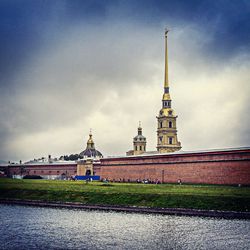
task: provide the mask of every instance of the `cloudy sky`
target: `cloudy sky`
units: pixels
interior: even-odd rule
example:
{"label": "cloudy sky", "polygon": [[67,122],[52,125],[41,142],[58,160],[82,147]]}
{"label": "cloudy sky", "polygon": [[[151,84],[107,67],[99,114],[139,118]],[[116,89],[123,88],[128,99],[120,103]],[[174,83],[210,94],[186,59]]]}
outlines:
{"label": "cloudy sky", "polygon": [[169,68],[170,90],[173,106],[178,116],[178,137],[185,151],[192,150],[250,146],[250,107],[249,103],[250,83],[250,1],[245,0],[200,0],[158,1],[154,0],[126,1],[35,0],[0,0],[0,160],[26,160],[49,155],[56,156],[80,152],[85,148],[90,128],[92,129],[96,146],[104,155],[124,155],[132,146],[132,139],[137,133],[138,122],[142,121],[143,133],[148,139],[147,150],[156,150],[156,134],[157,122],[156,117],[161,107],[164,75],[164,28],[169,27]]}

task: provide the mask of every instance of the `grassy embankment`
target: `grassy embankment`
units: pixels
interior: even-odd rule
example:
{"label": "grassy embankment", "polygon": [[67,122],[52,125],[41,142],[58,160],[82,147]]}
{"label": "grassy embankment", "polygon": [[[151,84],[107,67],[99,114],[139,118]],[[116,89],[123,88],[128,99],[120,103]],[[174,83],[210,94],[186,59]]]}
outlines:
{"label": "grassy embankment", "polygon": [[87,183],[80,181],[31,180],[22,180],[0,179],[0,199],[22,199],[63,202],[79,202],[85,204],[93,204],[129,206],[137,206],[171,208],[187,208],[232,211],[250,211],[250,187],[239,187],[211,185],[188,185],[166,184],[154,185],[156,184],[139,184],[111,183],[107,184],[99,182]]}

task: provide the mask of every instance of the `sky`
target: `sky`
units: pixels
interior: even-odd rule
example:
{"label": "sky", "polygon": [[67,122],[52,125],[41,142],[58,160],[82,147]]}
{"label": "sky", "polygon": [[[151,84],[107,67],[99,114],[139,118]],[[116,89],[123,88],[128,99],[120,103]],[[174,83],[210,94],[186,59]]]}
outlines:
{"label": "sky", "polygon": [[147,139],[147,151],[156,150],[157,136],[157,116],[161,107],[164,77],[164,31],[166,27],[170,30],[168,37],[169,71],[170,92],[172,99],[172,106],[178,116],[177,120],[178,138],[184,151],[250,146],[250,107],[249,103],[250,81],[250,0],[182,0],[172,1],[140,0],[75,1],[67,0],[0,0],[0,160],[27,160],[49,155],[56,157],[67,154],[79,153],[85,149],[90,128],[97,148],[104,156],[123,155],[133,147],[132,140],[137,133],[138,121],[142,122],[143,134]]}

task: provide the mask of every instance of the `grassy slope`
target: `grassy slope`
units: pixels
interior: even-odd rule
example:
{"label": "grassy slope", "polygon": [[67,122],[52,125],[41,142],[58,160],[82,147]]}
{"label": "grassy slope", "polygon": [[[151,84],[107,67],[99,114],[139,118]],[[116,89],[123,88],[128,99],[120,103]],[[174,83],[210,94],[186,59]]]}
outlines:
{"label": "grassy slope", "polygon": [[0,179],[0,198],[30,199],[34,200],[72,202],[80,202],[84,204],[128,205],[133,206],[189,208],[221,210],[242,211],[250,211],[250,187],[241,187],[206,185],[184,185],[166,184],[162,185],[148,184],[134,184],[114,183],[106,184],[95,182],[87,184],[81,181],[64,181],[32,180],[22,180]]}

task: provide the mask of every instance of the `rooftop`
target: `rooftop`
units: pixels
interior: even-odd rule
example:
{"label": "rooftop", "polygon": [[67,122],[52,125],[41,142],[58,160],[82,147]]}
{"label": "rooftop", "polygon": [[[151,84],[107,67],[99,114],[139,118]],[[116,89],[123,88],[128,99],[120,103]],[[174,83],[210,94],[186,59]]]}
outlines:
{"label": "rooftop", "polygon": [[128,156],[124,155],[120,156],[109,156],[105,157],[105,159],[114,158],[128,158],[143,157],[161,155],[177,155],[186,154],[201,153],[218,152],[234,151],[245,150],[250,150],[250,147],[239,147],[237,148],[232,148],[214,149],[209,149],[190,151],[184,151],[182,150],[174,152],[168,153],[160,153],[157,151],[149,151],[144,153],[140,155],[130,155]]}

